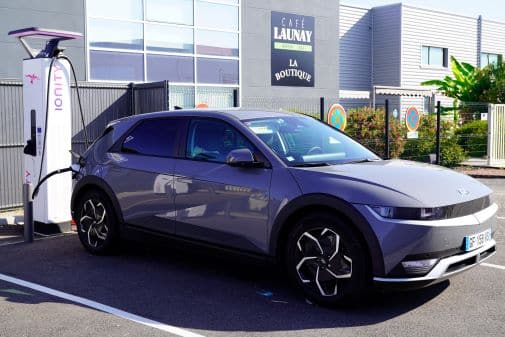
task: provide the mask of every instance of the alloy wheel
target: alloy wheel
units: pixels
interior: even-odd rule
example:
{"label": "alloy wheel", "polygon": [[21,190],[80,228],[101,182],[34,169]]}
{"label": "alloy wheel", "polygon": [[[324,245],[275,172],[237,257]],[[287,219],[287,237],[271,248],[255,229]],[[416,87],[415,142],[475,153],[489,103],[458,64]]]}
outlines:
{"label": "alloy wheel", "polygon": [[92,247],[97,248],[103,245],[109,232],[107,213],[105,207],[100,201],[93,199],[89,199],[84,202],[81,212],[79,221],[80,223],[80,231],[86,235],[89,246]]}
{"label": "alloy wheel", "polygon": [[344,243],[336,232],[328,228],[316,228],[305,232],[300,235],[297,241],[298,262],[296,266],[296,271],[301,282],[315,291],[326,297],[337,295],[341,286],[352,277],[352,260],[349,256]]}

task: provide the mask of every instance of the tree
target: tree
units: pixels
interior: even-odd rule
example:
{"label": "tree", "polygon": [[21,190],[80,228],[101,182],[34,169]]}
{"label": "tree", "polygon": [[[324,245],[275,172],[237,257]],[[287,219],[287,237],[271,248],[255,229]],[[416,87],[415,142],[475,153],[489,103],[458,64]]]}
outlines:
{"label": "tree", "polygon": [[505,104],[505,65],[501,59],[495,64],[493,63],[487,66],[480,71],[477,78],[476,90],[481,92],[480,95],[480,101],[485,102],[499,104]]}
{"label": "tree", "polygon": [[437,86],[437,90],[442,91],[447,96],[463,102],[478,102],[482,93],[478,91],[479,87],[477,85],[479,73],[479,69],[467,63],[457,61],[452,55],[451,57],[451,67],[454,77],[447,76],[442,80],[431,80],[420,83],[421,85],[428,86]]}

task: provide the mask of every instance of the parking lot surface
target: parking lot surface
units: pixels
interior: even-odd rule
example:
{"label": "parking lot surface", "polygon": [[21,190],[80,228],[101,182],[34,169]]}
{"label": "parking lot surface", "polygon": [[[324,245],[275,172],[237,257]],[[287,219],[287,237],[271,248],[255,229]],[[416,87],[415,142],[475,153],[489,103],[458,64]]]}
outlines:
{"label": "parking lot surface", "polygon": [[91,255],[84,250],[75,234],[52,239],[39,240],[32,244],[17,244],[0,247],[0,336],[310,336],[505,336],[505,254],[502,248],[505,244],[505,179],[488,179],[483,181],[495,191],[495,200],[500,206],[495,237],[498,243],[498,253],[485,264],[439,285],[416,291],[391,293],[376,292],[360,307],[348,309],[328,309],[311,304],[289,286],[283,275],[275,267],[212,253],[176,249],[167,245],[138,244],[116,255],[103,257]]}

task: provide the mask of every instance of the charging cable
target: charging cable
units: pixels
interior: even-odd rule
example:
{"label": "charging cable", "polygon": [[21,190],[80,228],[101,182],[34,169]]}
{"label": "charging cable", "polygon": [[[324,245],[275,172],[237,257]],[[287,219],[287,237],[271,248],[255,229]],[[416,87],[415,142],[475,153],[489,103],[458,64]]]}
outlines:
{"label": "charging cable", "polygon": [[53,171],[42,178],[43,162],[44,164],[47,133],[48,126],[49,106],[50,92],[52,68],[55,61],[59,59],[64,59],[69,63],[74,80],[76,88],[77,97],[81,120],[83,129],[85,146],[87,150],[89,144],[88,139],[87,130],[84,117],[80,95],[78,82],[77,79],[75,69],[71,61],[67,56],[60,53],[59,55],[52,57],[48,73],[47,83],[46,103],[44,132],[42,152],[37,185],[34,189],[32,196],[33,200],[37,195],[40,187],[46,180],[55,175],[71,171],[77,174],[76,170],[71,167],[60,169]]}

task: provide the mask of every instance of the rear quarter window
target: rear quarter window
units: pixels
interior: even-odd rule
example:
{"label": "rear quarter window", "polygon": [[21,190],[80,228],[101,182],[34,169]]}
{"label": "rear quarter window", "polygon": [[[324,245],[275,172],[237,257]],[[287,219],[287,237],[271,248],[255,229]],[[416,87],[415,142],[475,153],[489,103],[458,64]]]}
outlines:
{"label": "rear quarter window", "polygon": [[143,121],[132,130],[124,139],[121,148],[121,152],[148,156],[167,157],[174,157],[176,153],[177,133],[178,120],[170,119],[151,119]]}

